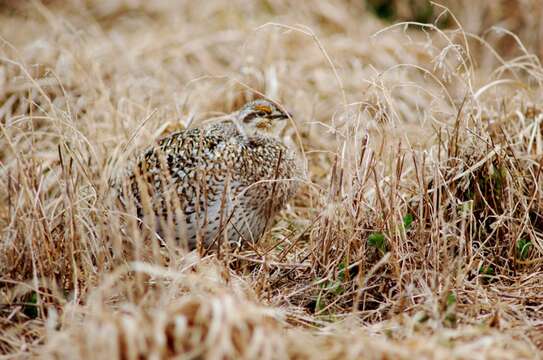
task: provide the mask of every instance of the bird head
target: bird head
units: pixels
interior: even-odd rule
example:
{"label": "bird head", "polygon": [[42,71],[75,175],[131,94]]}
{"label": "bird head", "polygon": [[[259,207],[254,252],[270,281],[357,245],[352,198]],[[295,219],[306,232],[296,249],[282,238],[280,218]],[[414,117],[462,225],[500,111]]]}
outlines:
{"label": "bird head", "polygon": [[237,115],[237,120],[238,124],[243,130],[246,135],[253,136],[259,134],[268,136],[279,137],[288,120],[290,114],[284,111],[272,102],[264,99],[258,99],[245,104],[239,111]]}

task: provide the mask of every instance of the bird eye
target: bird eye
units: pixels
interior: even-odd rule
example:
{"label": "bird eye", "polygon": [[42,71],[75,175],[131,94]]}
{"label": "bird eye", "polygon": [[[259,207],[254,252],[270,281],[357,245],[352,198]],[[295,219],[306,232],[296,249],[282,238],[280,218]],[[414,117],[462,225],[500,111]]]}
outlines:
{"label": "bird eye", "polygon": [[244,123],[248,123],[258,117],[262,117],[265,116],[265,112],[261,111],[255,111],[248,114],[248,115],[244,117],[243,121]]}

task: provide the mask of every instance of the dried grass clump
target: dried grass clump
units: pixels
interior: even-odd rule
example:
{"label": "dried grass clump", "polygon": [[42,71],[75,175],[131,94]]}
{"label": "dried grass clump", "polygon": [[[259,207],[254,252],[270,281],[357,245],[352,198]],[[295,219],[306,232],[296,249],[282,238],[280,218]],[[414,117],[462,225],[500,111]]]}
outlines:
{"label": "dried grass clump", "polygon": [[[131,359],[142,358],[171,358],[179,356],[190,358],[200,357],[209,358],[286,358],[287,353],[279,321],[273,311],[234,297],[228,294],[220,295],[190,295],[164,302],[164,307],[143,308],[128,304],[116,310],[108,309],[90,312],[81,323],[68,322],[61,332],[54,333],[44,350],[49,358],[66,358],[97,359],[111,357]],[[74,345],[66,347],[67,343]]]}
{"label": "dried grass clump", "polygon": [[[358,2],[321,1],[309,4],[293,1],[225,2],[117,1],[0,2],[0,352],[10,357],[136,358],[153,357],[256,358],[535,358],[543,346],[541,307],[543,243],[541,157],[543,142],[541,95],[543,69],[539,59],[519,43],[505,52],[490,39],[477,39],[454,20],[448,29],[431,24],[398,24],[387,27]],[[261,94],[283,102],[295,115],[287,141],[299,151],[307,170],[298,195],[257,245],[229,251],[189,253],[165,239],[161,245],[147,224],[140,224],[133,209],[118,208],[110,191],[111,179],[122,171],[127,159],[163,135],[222,114]],[[457,10],[458,18],[487,9],[488,3],[473,3]],[[538,21],[532,12],[513,12],[508,22],[520,17],[524,25]],[[516,29],[522,38],[531,30],[523,25]]]}
{"label": "dried grass clump", "polygon": [[[539,218],[542,203],[533,196],[538,192],[540,165],[528,159],[519,157],[518,149],[511,138],[489,133],[484,129],[464,129],[464,136],[471,135],[464,143],[459,144],[457,140],[462,130],[457,129],[444,140],[446,155],[446,161],[429,185],[429,193],[437,192],[439,206],[444,208],[443,220],[452,226],[466,242],[458,244],[466,254],[467,258],[479,259],[480,268],[499,269],[499,273],[506,274],[530,263],[527,258],[538,258],[542,249],[538,235],[542,230]],[[524,246],[528,243],[536,245]],[[454,255],[458,255],[458,248]],[[537,271],[537,267],[530,270]]]}

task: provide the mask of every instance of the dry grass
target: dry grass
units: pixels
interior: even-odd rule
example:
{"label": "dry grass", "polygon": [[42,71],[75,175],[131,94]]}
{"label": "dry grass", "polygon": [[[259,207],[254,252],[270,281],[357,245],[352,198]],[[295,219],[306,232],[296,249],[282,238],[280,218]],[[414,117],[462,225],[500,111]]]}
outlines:
{"label": "dry grass", "polygon": [[[6,357],[107,358],[175,357],[208,358],[484,358],[501,359],[538,358],[543,344],[542,294],[543,237],[541,156],[543,149],[541,98],[543,71],[538,55],[539,38],[529,28],[541,20],[536,11],[539,0],[501,2],[492,9],[517,9],[499,19],[521,36],[475,27],[493,26],[495,13],[475,24],[472,17],[495,2],[454,2],[448,31],[429,25],[389,25],[378,20],[358,1],[241,1],[74,1],[23,4],[0,0],[0,353]],[[108,183],[129,155],[169,131],[234,109],[259,92],[279,101],[296,115],[289,141],[299,149],[308,169],[300,192],[256,248],[201,256],[151,241],[152,235],[112,204]],[[468,21],[469,34],[459,25]]]}

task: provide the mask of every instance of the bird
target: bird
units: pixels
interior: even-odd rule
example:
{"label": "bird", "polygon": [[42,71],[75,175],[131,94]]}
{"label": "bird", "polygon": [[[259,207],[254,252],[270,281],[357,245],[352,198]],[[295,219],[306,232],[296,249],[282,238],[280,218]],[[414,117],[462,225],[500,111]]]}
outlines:
{"label": "bird", "polygon": [[282,140],[281,133],[292,116],[270,100],[258,99],[249,102],[219,122],[175,132],[161,139],[141,153],[128,167],[122,182],[124,186],[120,196],[126,205],[126,199],[132,199],[140,219],[154,219],[156,233],[163,238],[167,234],[174,234],[176,242],[184,244],[193,250],[200,243],[208,248],[226,241],[231,244],[256,243],[270,226],[274,217],[297,192],[301,173],[297,153]]}

